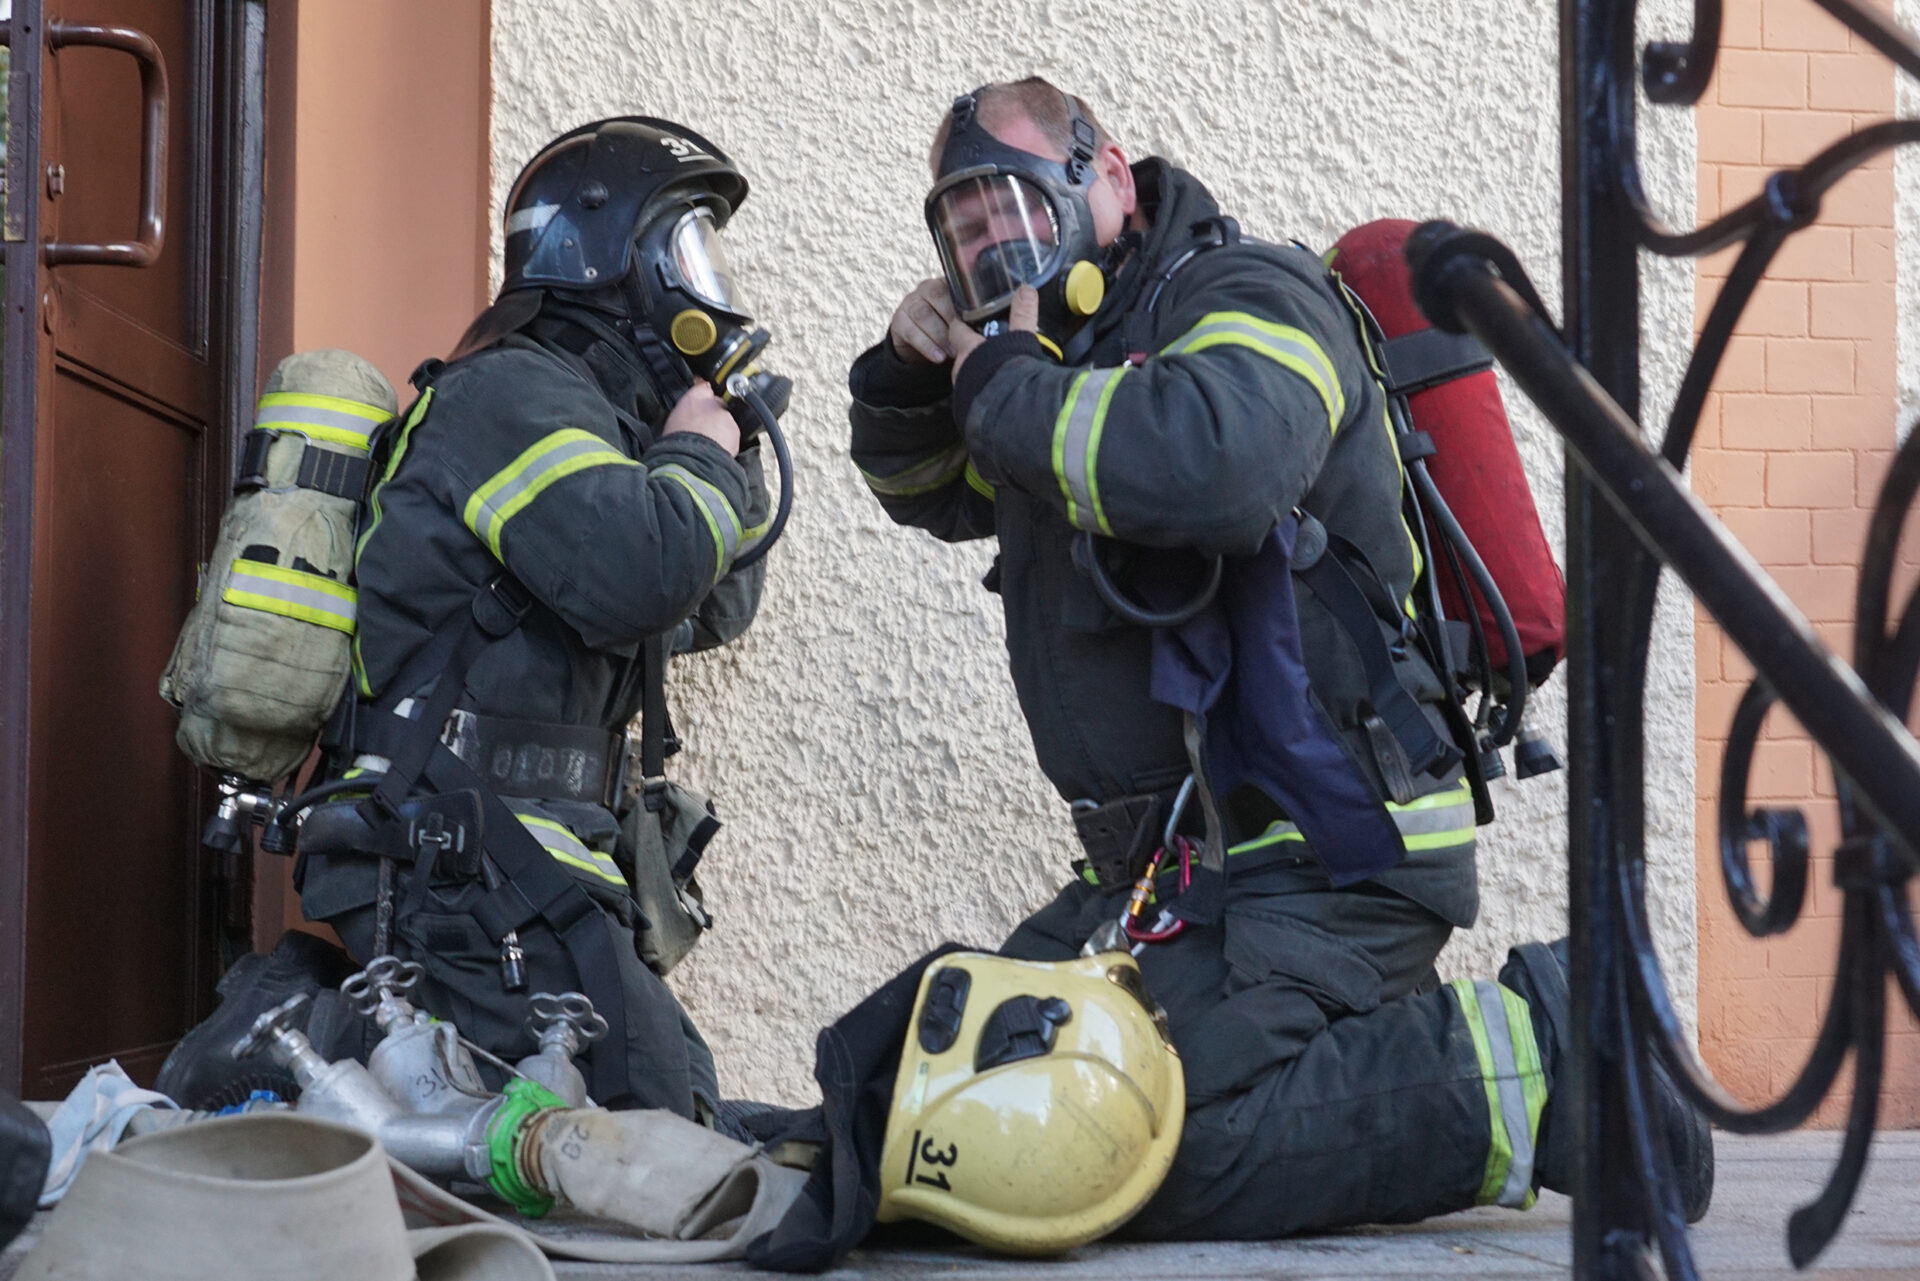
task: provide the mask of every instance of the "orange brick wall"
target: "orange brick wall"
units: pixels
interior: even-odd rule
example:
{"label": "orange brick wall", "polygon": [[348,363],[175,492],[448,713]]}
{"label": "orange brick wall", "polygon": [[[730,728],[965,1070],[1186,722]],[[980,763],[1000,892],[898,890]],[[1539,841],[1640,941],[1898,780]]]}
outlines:
{"label": "orange brick wall", "polygon": [[[1818,224],[1792,238],[1752,301],[1723,365],[1698,435],[1692,474],[1694,487],[1770,572],[1840,655],[1851,658],[1852,599],[1868,516],[1896,439],[1895,282],[1892,163],[1884,158],[1833,190]],[[1838,948],[1840,899],[1830,880],[1837,827],[1831,772],[1795,724],[1776,712],[1755,757],[1750,792],[1753,804],[1804,807],[1816,855],[1802,921],[1783,938],[1749,938],[1729,910],[1717,850],[1719,774],[1728,726],[1753,669],[1702,610],[1696,632],[1701,1051],[1729,1088],[1750,1103],[1778,1096],[1801,1069],[1827,1007]],[[1723,51],[1714,83],[1698,110],[1699,213],[1704,220],[1749,198],[1776,168],[1800,163],[1849,130],[1892,112],[1893,69],[1808,0],[1728,0]],[[1902,1013],[1894,1021],[1882,1124],[1920,1126],[1920,1029]],[[1733,259],[1730,251],[1701,263],[1695,320],[1702,323]],[[1814,1118],[1822,1126],[1842,1123],[1845,1091]]]}

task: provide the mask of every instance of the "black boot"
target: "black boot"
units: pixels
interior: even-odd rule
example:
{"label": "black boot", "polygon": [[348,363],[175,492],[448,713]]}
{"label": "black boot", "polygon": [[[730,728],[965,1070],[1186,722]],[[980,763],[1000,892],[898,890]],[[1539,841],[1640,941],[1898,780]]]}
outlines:
{"label": "black boot", "polygon": [[[1550,945],[1536,942],[1512,948],[1498,981],[1527,1000],[1550,1087],[1537,1138],[1537,1174],[1540,1183],[1553,1191],[1570,1192],[1575,1154],[1573,1150],[1573,1091],[1560,1087],[1565,1080],[1564,1061],[1571,1045],[1568,939],[1563,938]],[[1711,1129],[1706,1117],[1682,1095],[1656,1056],[1652,1071],[1656,1113],[1680,1187],[1683,1211],[1688,1224],[1698,1222],[1708,1211],[1713,1191],[1715,1163]]]}
{"label": "black boot", "polygon": [[[180,1040],[161,1068],[154,1087],[187,1109],[216,1109],[245,1102],[254,1090],[269,1090],[290,1101],[299,1093],[291,1074],[262,1056],[236,1062],[230,1051],[258,1017],[298,992],[317,998],[334,991],[357,968],[345,953],[313,935],[289,930],[268,955],[250,954],[237,960],[216,985],[222,1001],[211,1016]],[[310,1001],[295,1015],[294,1024],[305,1032],[315,1003]]]}

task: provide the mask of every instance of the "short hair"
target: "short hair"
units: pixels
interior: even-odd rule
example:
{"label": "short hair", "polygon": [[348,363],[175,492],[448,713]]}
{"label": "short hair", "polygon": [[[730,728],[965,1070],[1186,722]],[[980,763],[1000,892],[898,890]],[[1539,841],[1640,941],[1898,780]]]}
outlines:
{"label": "short hair", "polygon": [[[1072,116],[1067,105],[1069,95],[1042,77],[1031,76],[1019,81],[987,84],[974,92],[981,121],[990,131],[1012,118],[1023,118],[1034,124],[1057,149],[1063,159],[1072,153]],[[1095,149],[1111,141],[1110,136],[1083,99],[1071,95],[1071,101],[1095,132]],[[953,118],[950,110],[943,117],[932,144],[932,154],[936,163],[948,140]]]}

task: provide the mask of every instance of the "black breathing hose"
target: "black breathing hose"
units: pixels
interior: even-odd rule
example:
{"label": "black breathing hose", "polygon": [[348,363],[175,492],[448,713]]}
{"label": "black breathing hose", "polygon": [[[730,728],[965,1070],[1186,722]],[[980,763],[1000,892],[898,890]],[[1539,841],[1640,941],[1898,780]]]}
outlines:
{"label": "black breathing hose", "polygon": [[[1507,665],[1510,690],[1505,712],[1492,732],[1493,746],[1503,746],[1512,741],[1522,722],[1529,687],[1526,663],[1515,623],[1494,579],[1442,496],[1421,460],[1406,465],[1429,515],[1434,518],[1446,540],[1456,550],[1494,617],[1507,652]],[[1466,608],[1472,609],[1472,601],[1465,601]]]}
{"label": "black breathing hose", "polygon": [[1148,628],[1171,628],[1181,626],[1195,617],[1213,600],[1221,584],[1224,570],[1224,557],[1212,556],[1206,579],[1191,598],[1170,610],[1158,612],[1126,597],[1112,580],[1100,558],[1097,540],[1091,531],[1081,531],[1074,557],[1088,574],[1099,596],[1118,617],[1132,625]]}
{"label": "black breathing hose", "polygon": [[339,778],[313,787],[285,799],[278,804],[276,812],[281,815],[292,816],[330,797],[349,791],[369,791],[378,786],[384,776],[384,772],[371,772],[348,778]]}
{"label": "black breathing hose", "polygon": [[774,414],[745,374],[737,373],[728,378],[725,389],[729,395],[744,402],[758,418],[774,452],[780,484],[777,506],[766,532],[754,546],[736,558],[731,567],[734,571],[750,566],[764,557],[783,532],[790,514],[794,483],[792,460],[788,444]]}

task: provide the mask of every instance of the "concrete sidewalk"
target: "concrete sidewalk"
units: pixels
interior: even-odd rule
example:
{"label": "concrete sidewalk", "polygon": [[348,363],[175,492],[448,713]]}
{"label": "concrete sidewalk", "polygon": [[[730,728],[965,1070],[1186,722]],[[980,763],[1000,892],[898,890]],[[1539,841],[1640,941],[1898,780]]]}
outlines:
{"label": "concrete sidewalk", "polygon": [[[1330,1281],[1366,1278],[1478,1278],[1482,1281],[1564,1277],[1570,1275],[1570,1200],[1545,1192],[1536,1208],[1525,1213],[1496,1209],[1471,1210],[1411,1227],[1365,1229],[1279,1242],[1092,1246],[1055,1262],[1013,1262],[966,1250],[861,1250],[829,1277],[866,1280],[937,1275],[980,1281],[1043,1278],[1047,1281],[1260,1278]],[[1827,1253],[1805,1274],[1793,1271],[1785,1250],[1786,1221],[1792,1210],[1818,1193],[1839,1151],[1838,1133],[1802,1133],[1761,1139],[1716,1135],[1718,1170],[1714,1208],[1692,1232],[1696,1260],[1704,1277],[1772,1281],[1803,1277],[1883,1281],[1920,1279],[1920,1130],[1880,1135],[1847,1224]],[[563,1265],[557,1272],[567,1278],[611,1278],[644,1274],[610,1267]],[[715,1270],[648,1270],[644,1276],[680,1281]]]}
{"label": "concrete sidewalk", "polygon": [[[829,1276],[847,1281],[936,1275],[978,1281],[1044,1278],[1048,1281],[1089,1281],[1261,1278],[1331,1281],[1365,1278],[1478,1278],[1482,1281],[1562,1277],[1570,1273],[1570,1201],[1548,1192],[1531,1212],[1477,1209],[1411,1227],[1366,1229],[1280,1242],[1092,1246],[1055,1261],[1010,1261],[965,1248],[878,1247],[859,1251]],[[1693,1232],[1694,1251],[1704,1277],[1762,1281],[1800,1277],[1882,1281],[1920,1278],[1920,1130],[1880,1135],[1847,1224],[1836,1242],[1807,1274],[1792,1271],[1784,1246],[1787,1217],[1795,1207],[1815,1197],[1838,1155],[1839,1134],[1813,1132],[1766,1138],[1717,1137],[1718,1177],[1713,1210]],[[555,1269],[562,1278],[685,1281],[746,1273],[740,1265],[656,1267],[562,1264]],[[0,1254],[0,1281],[10,1278],[35,1233]]]}

